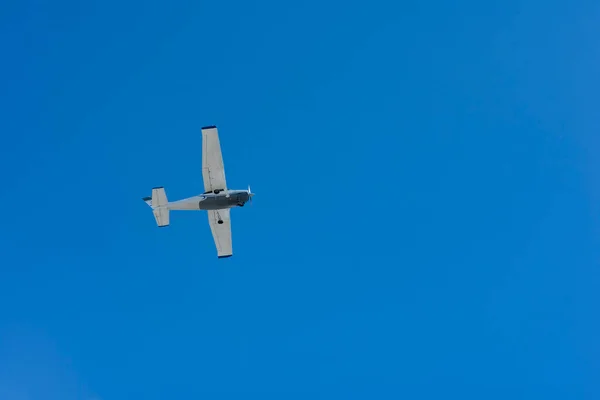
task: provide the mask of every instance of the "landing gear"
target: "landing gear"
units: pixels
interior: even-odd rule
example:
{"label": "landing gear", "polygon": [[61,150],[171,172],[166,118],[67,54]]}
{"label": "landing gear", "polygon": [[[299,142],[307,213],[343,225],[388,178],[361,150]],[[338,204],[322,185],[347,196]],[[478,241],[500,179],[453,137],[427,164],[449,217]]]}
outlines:
{"label": "landing gear", "polygon": [[217,194],[221,192],[221,190],[219,189],[215,189],[214,192],[214,194]]}
{"label": "landing gear", "polygon": [[218,220],[218,222],[217,220],[218,224],[223,224],[223,220]]}
{"label": "landing gear", "polygon": [[239,203],[237,204],[239,207],[243,207],[244,205],[244,203]]}

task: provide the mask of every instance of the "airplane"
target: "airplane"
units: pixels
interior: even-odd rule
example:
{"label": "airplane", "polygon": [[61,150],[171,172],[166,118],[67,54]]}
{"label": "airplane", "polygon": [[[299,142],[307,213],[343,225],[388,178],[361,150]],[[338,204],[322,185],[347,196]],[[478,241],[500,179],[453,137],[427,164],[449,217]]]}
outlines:
{"label": "airplane", "polygon": [[153,187],[151,197],[144,197],[143,201],[151,207],[156,222],[159,227],[170,226],[170,210],[207,210],[209,223],[217,251],[218,258],[225,258],[233,256],[232,247],[230,209],[236,207],[242,207],[255,196],[251,191],[249,185],[247,190],[231,190],[227,188],[223,161],[217,127],[212,125],[201,128],[202,136],[202,172],[204,184],[204,193],[184,199],[172,202],[168,201],[164,187]]}

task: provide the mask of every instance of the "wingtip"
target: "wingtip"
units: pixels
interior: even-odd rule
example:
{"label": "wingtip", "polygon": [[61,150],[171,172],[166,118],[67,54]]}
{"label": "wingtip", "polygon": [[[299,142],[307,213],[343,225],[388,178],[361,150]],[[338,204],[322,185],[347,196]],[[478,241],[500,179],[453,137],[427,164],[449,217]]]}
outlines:
{"label": "wingtip", "polygon": [[152,199],[153,198],[146,196],[148,197],[143,197],[142,200],[144,201],[148,201]]}
{"label": "wingtip", "polygon": [[218,256],[219,259],[223,258],[227,258],[232,257],[232,253],[231,255],[228,255]]}
{"label": "wingtip", "polygon": [[215,129],[216,127],[216,125],[211,125],[209,126],[205,126],[200,129],[204,130]]}

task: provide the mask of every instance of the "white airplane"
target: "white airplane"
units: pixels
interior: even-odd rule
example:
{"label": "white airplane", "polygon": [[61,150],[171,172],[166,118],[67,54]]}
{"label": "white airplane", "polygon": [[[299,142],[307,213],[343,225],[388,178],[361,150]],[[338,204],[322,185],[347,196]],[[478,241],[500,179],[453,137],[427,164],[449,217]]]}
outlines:
{"label": "white airplane", "polygon": [[156,222],[159,227],[169,226],[169,210],[207,210],[209,222],[217,251],[218,258],[224,258],[232,256],[232,247],[230,209],[236,207],[243,207],[254,195],[249,188],[245,190],[231,190],[227,188],[223,161],[218,133],[216,126],[202,127],[202,171],[205,193],[173,202],[168,202],[164,187],[156,187],[152,189],[152,196],[142,198],[152,209]]}

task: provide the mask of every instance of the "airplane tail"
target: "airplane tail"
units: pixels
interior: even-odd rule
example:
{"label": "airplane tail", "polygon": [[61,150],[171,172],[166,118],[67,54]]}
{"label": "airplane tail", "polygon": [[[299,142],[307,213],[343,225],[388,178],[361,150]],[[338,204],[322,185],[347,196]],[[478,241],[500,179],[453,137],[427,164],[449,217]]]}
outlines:
{"label": "airplane tail", "polygon": [[156,222],[159,227],[164,227],[169,225],[169,217],[168,200],[165,191],[163,187],[157,187],[152,189],[152,196],[143,198],[143,199],[152,209]]}

